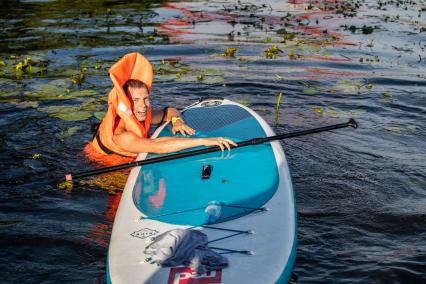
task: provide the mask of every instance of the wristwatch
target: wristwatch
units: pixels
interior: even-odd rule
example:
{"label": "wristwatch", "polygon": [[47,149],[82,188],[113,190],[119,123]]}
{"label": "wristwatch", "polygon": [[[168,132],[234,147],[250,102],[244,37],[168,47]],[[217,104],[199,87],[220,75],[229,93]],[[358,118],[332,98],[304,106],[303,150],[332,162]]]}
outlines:
{"label": "wristwatch", "polygon": [[173,126],[178,120],[181,120],[183,123],[183,119],[181,117],[177,116],[173,117],[172,116],[171,122]]}

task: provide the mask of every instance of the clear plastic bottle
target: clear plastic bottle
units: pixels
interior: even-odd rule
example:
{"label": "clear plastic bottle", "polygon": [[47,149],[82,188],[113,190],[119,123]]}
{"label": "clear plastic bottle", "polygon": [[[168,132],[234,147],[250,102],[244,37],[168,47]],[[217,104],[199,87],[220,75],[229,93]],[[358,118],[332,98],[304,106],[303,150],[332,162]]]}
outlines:
{"label": "clear plastic bottle", "polygon": [[207,219],[207,224],[212,224],[216,222],[221,216],[221,203],[216,201],[210,201],[208,204],[208,205],[205,210],[206,215]]}

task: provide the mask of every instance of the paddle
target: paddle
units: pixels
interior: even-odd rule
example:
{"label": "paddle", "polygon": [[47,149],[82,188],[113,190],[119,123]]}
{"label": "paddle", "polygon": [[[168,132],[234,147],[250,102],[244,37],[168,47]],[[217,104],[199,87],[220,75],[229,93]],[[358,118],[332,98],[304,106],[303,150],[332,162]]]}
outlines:
{"label": "paddle", "polygon": [[[142,160],[98,169],[80,172],[75,174],[70,173],[64,176],[67,181],[71,181],[75,178],[80,178],[109,172],[133,167],[145,165],[187,157],[199,155],[218,151],[222,151],[218,145],[211,147],[195,150],[179,153]],[[236,148],[261,144],[272,141],[302,136],[341,128],[350,127],[357,128],[357,124],[355,120],[351,118],[347,123],[338,124],[317,128],[272,136],[255,138],[237,143],[237,146],[231,148]]]}

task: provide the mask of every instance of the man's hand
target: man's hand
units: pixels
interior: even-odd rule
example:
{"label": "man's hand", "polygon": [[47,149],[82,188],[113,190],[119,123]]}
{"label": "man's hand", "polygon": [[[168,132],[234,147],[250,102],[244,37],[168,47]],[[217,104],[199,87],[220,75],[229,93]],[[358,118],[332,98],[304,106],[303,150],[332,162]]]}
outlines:
{"label": "man's hand", "polygon": [[173,125],[172,128],[172,132],[175,136],[176,133],[180,133],[184,136],[188,135],[187,134],[191,136],[191,135],[195,134],[195,130],[190,127],[184,123],[182,119],[178,119]]}

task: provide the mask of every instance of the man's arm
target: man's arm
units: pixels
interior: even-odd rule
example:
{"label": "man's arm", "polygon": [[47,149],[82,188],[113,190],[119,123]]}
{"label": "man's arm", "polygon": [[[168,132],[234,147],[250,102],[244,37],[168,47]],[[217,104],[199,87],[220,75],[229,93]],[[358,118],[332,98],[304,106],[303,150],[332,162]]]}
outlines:
{"label": "man's arm", "polygon": [[162,137],[154,139],[140,138],[131,132],[126,131],[113,136],[113,140],[118,146],[124,150],[134,153],[148,152],[153,153],[166,153],[178,151],[189,148],[200,146],[219,146],[223,151],[226,147],[229,151],[231,146],[237,146],[236,143],[228,139],[222,137],[208,138],[194,138],[172,137]]}

